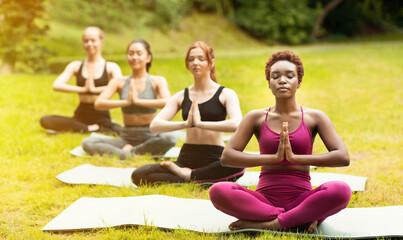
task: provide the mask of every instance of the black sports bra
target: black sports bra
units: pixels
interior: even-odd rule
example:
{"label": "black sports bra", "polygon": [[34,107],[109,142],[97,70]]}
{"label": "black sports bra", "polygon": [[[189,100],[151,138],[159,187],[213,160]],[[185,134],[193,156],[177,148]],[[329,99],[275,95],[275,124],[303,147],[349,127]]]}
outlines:
{"label": "black sports bra", "polygon": [[[199,104],[198,105],[202,121],[221,121],[226,119],[226,115],[227,115],[226,109],[219,100],[219,96],[223,90],[224,86],[220,86],[214,95],[211,99],[203,103]],[[182,104],[182,116],[183,120],[187,120],[190,108],[192,104],[192,102],[189,97],[189,91],[187,87],[184,91],[184,98]]]}
{"label": "black sports bra", "polygon": [[[97,79],[94,79],[95,88],[96,87],[104,86],[108,85],[109,80],[107,74],[106,66],[106,62],[105,60],[105,65],[103,73],[101,77]],[[84,62],[83,60],[82,64],[81,64],[76,77],[76,82],[77,86],[83,86],[85,85],[86,77],[85,79],[82,75],[82,69]]]}

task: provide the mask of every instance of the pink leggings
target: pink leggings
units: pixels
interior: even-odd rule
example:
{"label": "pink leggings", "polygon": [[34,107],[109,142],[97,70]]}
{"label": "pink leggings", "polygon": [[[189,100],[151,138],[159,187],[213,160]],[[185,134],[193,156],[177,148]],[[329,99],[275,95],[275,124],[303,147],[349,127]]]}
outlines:
{"label": "pink leggings", "polygon": [[326,218],[338,212],[343,209],[348,205],[351,195],[351,189],[346,183],[337,181],[327,182],[312,190],[309,173],[297,171],[272,171],[262,170],[256,192],[243,187],[236,183],[228,182],[222,182],[214,184],[209,191],[210,197],[213,204],[217,209],[236,218],[257,221],[270,221],[278,218],[280,224],[284,230],[310,223],[318,219],[318,225]]}

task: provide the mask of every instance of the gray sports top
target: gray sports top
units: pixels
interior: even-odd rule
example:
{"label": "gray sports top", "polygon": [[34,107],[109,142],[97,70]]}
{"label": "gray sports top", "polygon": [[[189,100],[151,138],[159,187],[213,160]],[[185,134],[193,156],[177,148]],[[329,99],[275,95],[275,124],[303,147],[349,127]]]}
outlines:
{"label": "gray sports top", "polygon": [[[157,109],[140,106],[133,104],[121,108],[123,113],[130,114],[147,114],[154,113],[158,110]],[[152,86],[150,75],[147,75],[146,81],[146,85],[145,90],[138,94],[138,98],[141,99],[156,99],[156,94],[155,96],[154,90]],[[128,98],[130,83],[131,76],[129,76],[126,81],[121,91],[120,98],[121,100],[125,100]]]}

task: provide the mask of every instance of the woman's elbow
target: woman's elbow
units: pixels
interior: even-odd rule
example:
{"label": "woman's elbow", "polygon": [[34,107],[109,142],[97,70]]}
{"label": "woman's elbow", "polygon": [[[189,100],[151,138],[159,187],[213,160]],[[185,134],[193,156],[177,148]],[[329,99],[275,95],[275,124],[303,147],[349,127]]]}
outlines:
{"label": "woman's elbow", "polygon": [[53,92],[54,91],[59,91],[60,89],[60,88],[59,84],[55,83],[52,85]]}
{"label": "woman's elbow", "polygon": [[222,166],[226,166],[226,167],[230,166],[230,158],[228,156],[228,151],[226,151],[225,148],[221,156],[220,162]]}
{"label": "woman's elbow", "polygon": [[107,110],[109,109],[105,108],[104,104],[102,103],[103,102],[97,99],[94,104],[94,108],[97,110],[101,111],[102,110]]}
{"label": "woman's elbow", "polygon": [[347,155],[343,160],[344,165],[342,166],[349,166],[350,164],[350,159],[348,155],[347,153]]}
{"label": "woman's elbow", "polygon": [[155,118],[154,119],[150,124],[149,129],[150,127],[150,132],[154,133],[159,132],[157,131],[158,127],[156,123]]}
{"label": "woman's elbow", "polygon": [[348,153],[347,152],[343,154],[340,158],[340,165],[343,166],[349,166],[350,164],[350,158]]}

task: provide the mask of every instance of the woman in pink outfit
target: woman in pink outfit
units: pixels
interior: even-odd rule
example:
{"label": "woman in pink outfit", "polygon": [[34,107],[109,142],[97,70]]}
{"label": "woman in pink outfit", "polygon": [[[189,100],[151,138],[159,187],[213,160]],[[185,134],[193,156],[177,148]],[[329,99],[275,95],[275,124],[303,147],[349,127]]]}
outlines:
{"label": "woman in pink outfit", "polygon": [[[261,172],[259,181],[256,191],[249,190],[236,183],[224,182],[214,184],[209,191],[211,200],[216,208],[239,219],[228,226],[232,230],[250,228],[274,230],[285,230],[296,227],[302,229],[307,229],[311,233],[316,231],[317,227],[325,218],[338,212],[348,205],[351,195],[351,191],[347,183],[334,181],[325,183],[313,190],[311,185],[309,171],[311,166],[331,167],[348,166],[350,161],[347,149],[328,116],[321,111],[300,106],[296,101],[295,94],[301,84],[304,73],[304,69],[300,58],[291,51],[281,51],[275,53],[268,58],[265,69],[266,77],[271,91],[275,98],[275,105],[265,109],[252,110],[244,117],[234,135],[230,140],[224,150],[221,159],[221,165],[240,168],[261,166]],[[247,154],[243,151],[254,133],[259,142],[260,155]],[[318,133],[329,152],[321,154],[312,154],[313,141]]]}

